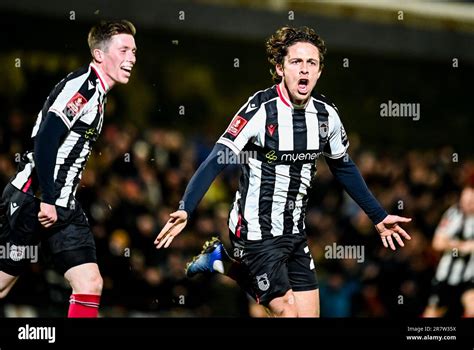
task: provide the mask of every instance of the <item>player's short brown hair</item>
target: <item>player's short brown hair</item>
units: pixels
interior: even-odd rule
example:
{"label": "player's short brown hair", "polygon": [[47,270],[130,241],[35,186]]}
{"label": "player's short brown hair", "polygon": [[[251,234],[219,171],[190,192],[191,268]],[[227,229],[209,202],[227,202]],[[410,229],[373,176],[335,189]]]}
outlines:
{"label": "player's short brown hair", "polygon": [[[326,53],[326,47],[322,38],[312,29],[308,27],[302,27],[296,28],[288,26],[285,26],[278,29],[266,42],[266,49],[268,60],[274,67],[278,64],[283,65],[284,59],[288,52],[288,48],[294,44],[300,42],[307,42],[312,44],[318,48],[320,63],[320,71],[323,67],[324,57]],[[279,83],[282,79],[273,67],[270,72],[275,83]]]}
{"label": "player's short brown hair", "polygon": [[134,36],[136,32],[135,26],[129,21],[125,20],[121,20],[107,21],[103,20],[91,28],[88,35],[88,44],[92,54],[94,49],[101,49],[102,51],[106,51],[111,38],[115,35],[120,34],[129,34]]}

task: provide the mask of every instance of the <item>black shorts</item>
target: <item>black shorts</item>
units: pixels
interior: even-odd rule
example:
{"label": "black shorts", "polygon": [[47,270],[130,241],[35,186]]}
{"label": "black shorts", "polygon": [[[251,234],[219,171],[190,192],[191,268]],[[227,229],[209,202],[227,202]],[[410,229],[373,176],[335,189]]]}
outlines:
{"label": "black shorts", "polygon": [[239,275],[234,277],[242,288],[255,298],[257,302],[263,305],[268,305],[270,301],[285,294],[288,290],[299,291],[308,291],[318,289],[318,285],[314,262],[308,246],[306,237],[299,234],[287,234],[262,241],[245,241],[230,233],[232,248],[231,256],[242,264]]}
{"label": "black shorts", "polygon": [[40,243],[43,251],[51,256],[55,266],[62,274],[72,267],[86,263],[97,263],[94,239],[86,216],[77,200],[72,208],[64,208],[56,206],[58,221],[51,227],[46,229],[38,222],[38,214],[40,206],[40,200],[19,190],[8,183],[3,193],[0,205],[0,270],[14,276],[20,275],[29,264],[37,261],[39,257],[39,247]]}

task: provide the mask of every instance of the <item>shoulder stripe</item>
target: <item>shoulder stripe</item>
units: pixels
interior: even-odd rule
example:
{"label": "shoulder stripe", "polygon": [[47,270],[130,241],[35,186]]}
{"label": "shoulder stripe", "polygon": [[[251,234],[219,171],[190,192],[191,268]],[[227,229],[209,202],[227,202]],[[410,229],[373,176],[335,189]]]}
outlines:
{"label": "shoulder stripe", "polygon": [[252,96],[248,100],[246,104],[239,110],[238,115],[249,121],[263,105],[278,96],[275,87],[273,87],[265,90],[261,90],[257,92]]}
{"label": "shoulder stripe", "polygon": [[322,94],[314,93],[313,93],[311,97],[315,100],[326,105],[326,106],[330,107],[336,111],[337,113],[338,111],[336,105],[323,95]]}

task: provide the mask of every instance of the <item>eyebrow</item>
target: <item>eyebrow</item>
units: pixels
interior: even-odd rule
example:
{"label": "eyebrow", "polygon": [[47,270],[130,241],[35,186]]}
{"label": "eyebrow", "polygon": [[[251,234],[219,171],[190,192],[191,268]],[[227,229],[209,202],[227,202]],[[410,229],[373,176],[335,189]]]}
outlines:
{"label": "eyebrow", "polygon": [[[303,60],[303,59],[298,57],[294,57],[292,58],[288,58],[289,61],[294,60]],[[308,58],[307,61],[312,61],[319,62],[319,60],[315,58]]]}
{"label": "eyebrow", "polygon": [[131,49],[137,51],[137,48],[135,47],[132,48],[126,45],[119,47],[119,49]]}

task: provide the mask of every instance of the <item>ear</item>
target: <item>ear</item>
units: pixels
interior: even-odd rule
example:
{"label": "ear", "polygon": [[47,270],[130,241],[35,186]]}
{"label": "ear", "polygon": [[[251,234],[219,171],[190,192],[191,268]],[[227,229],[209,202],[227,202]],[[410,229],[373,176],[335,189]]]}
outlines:
{"label": "ear", "polygon": [[104,52],[102,50],[98,49],[94,49],[92,52],[93,59],[97,62],[100,63],[104,60]]}
{"label": "ear", "polygon": [[278,75],[283,78],[284,75],[283,66],[282,64],[276,64],[275,68]]}

